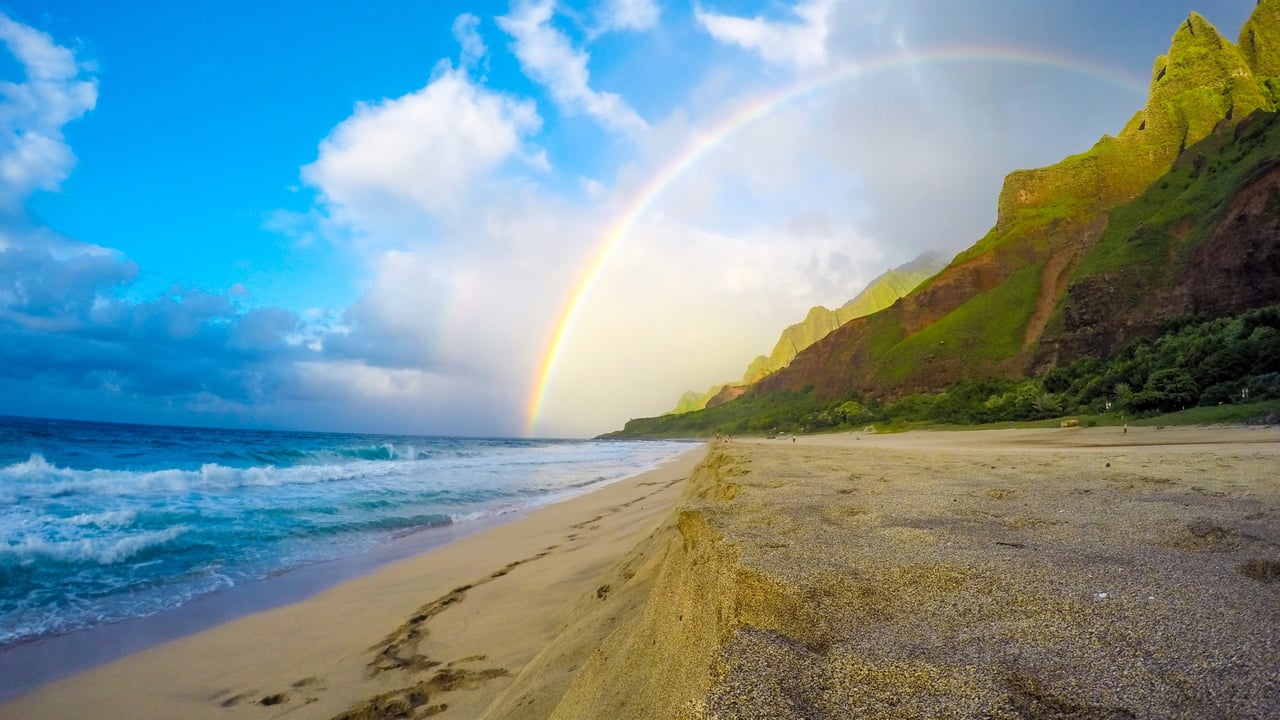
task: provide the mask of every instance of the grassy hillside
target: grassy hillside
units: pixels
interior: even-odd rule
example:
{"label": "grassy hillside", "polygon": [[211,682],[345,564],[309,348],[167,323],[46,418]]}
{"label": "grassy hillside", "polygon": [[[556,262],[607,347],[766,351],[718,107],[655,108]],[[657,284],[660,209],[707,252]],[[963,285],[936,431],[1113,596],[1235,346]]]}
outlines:
{"label": "grassy hillside", "polygon": [[[938,271],[946,262],[940,255],[926,253],[907,264],[887,271],[873,280],[862,292],[839,308],[832,310],[822,306],[810,308],[805,319],[784,329],[770,354],[757,356],[748,366],[739,385],[750,385],[765,376],[787,366],[796,355],[851,320],[871,314],[890,306]],[[701,409],[724,390],[726,384],[716,384],[703,393],[688,390],[681,397],[672,413],[679,414]]]}
{"label": "grassy hillside", "polygon": [[841,398],[823,398],[811,388],[773,393],[750,392],[731,403],[685,414],[633,420],[612,437],[707,437],[718,433],[763,435],[861,429],[871,424],[884,431],[912,427],[1055,421],[1068,416],[1088,424],[1150,421],[1161,424],[1201,422],[1275,422],[1280,409],[1280,305],[1247,311],[1235,317],[1180,324],[1153,340],[1139,339],[1105,360],[1087,358],[1029,379],[988,378],[958,382],[942,392],[907,395],[888,404],[856,394]]}
{"label": "grassy hillside", "polygon": [[945,263],[935,255],[925,255],[909,264],[886,272],[874,280],[857,296],[834,311],[818,305],[811,309],[803,322],[785,328],[770,355],[757,357],[748,368],[742,382],[749,384],[788,365],[796,355],[851,320],[872,314],[890,306],[938,271]]}

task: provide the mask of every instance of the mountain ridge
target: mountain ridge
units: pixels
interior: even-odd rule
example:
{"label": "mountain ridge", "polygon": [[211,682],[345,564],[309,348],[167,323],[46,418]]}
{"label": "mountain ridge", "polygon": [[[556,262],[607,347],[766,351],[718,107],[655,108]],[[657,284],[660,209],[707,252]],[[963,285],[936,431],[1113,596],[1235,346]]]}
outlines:
{"label": "mountain ridge", "polygon": [[1105,135],[1090,149],[1047,167],[1009,173],[998,198],[998,220],[990,232],[900,303],[845,325],[797,356],[788,367],[761,379],[754,391],[765,393],[813,386],[824,398],[856,391],[889,397],[944,388],[963,378],[987,376],[1016,377],[1073,357],[1078,345],[1055,354],[1039,350],[1045,331],[1069,324],[1063,319],[1064,300],[1082,265],[1111,225],[1111,211],[1137,199],[1155,181],[1169,171],[1188,148],[1208,139],[1214,131],[1257,113],[1273,113],[1276,108],[1272,73],[1280,68],[1280,0],[1262,0],[1241,32],[1249,44],[1244,52],[1195,12],[1175,30],[1168,53],[1155,59],[1148,100],[1115,137]]}
{"label": "mountain ridge", "polygon": [[[1155,58],[1147,100],[1115,136],[1105,134],[1090,148],[1046,167],[1009,172],[997,200],[997,221],[990,231],[925,282],[886,309],[849,321],[796,355],[791,363],[739,392],[741,399],[682,419],[670,416],[628,422],[620,437],[715,427],[731,432],[832,427],[885,417],[930,418],[929,407],[949,407],[938,418],[1008,418],[1011,406],[1026,417],[1147,407],[1133,398],[1158,398],[1163,403],[1215,404],[1248,386],[1259,397],[1280,397],[1280,373],[1258,351],[1275,346],[1273,310],[1280,302],[1280,0],[1260,0],[1234,45],[1198,14],[1190,13],[1174,32],[1167,53]],[[1216,350],[1200,340],[1166,339],[1173,329],[1222,320],[1243,333]],[[1149,344],[1179,349],[1155,365]],[[1240,313],[1257,309],[1262,314],[1242,321]]]}
{"label": "mountain ridge", "polygon": [[908,293],[944,266],[945,260],[940,253],[929,251],[900,266],[887,270],[875,278],[856,296],[834,310],[821,305],[810,308],[804,319],[783,329],[770,354],[758,356],[750,362],[740,381],[713,385],[704,393],[685,391],[670,414],[681,414],[729,402],[742,394],[749,385],[789,364],[797,354],[850,320],[867,315],[889,306]]}

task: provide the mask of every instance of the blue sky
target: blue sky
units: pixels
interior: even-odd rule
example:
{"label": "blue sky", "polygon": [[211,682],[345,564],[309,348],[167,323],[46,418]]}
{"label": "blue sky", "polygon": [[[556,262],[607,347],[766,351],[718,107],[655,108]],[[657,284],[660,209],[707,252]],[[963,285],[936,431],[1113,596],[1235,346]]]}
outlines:
{"label": "blue sky", "polygon": [[[733,378],[812,304],[842,304],[878,273],[929,248],[955,252],[977,240],[992,222],[1001,177],[1012,169],[1049,163],[1119,129],[1141,105],[1148,69],[1188,11],[1199,9],[1232,40],[1255,2],[1231,0],[1199,8],[1188,2],[972,2],[860,0],[530,2],[271,2],[112,3],[42,0],[1,4],[0,192],[0,412],[146,422],[460,434],[521,433],[538,366],[569,297],[614,220],[663,167],[742,108],[806,79],[887,56],[919,58],[802,96],[722,139],[659,194],[601,273],[550,377],[539,434],[590,435],[669,408],[681,391]],[[962,47],[1029,51],[1062,59],[1061,67],[1003,61],[933,61],[939,49]]]}

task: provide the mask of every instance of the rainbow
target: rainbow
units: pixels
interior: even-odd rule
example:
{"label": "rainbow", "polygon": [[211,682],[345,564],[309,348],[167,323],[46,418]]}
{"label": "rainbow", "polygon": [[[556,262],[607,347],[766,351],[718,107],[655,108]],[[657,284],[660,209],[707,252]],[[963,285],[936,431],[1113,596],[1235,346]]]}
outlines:
{"label": "rainbow", "polygon": [[557,317],[553,331],[537,366],[527,404],[525,434],[530,437],[534,434],[558,359],[578,316],[609,261],[645,213],[672,183],[711,151],[738,132],[794,101],[854,79],[926,63],[987,63],[1008,64],[1080,74],[1145,95],[1148,82],[1084,60],[1013,48],[962,47],[919,52],[894,54],[843,66],[804,78],[743,103],[701,132],[697,133],[637,190],[591,251]]}

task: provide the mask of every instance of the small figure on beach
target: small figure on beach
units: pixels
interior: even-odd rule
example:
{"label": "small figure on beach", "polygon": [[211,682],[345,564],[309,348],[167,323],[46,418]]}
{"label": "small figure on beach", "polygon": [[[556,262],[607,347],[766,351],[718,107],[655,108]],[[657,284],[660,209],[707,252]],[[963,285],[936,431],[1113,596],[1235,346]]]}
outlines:
{"label": "small figure on beach", "polygon": [[1128,427],[1127,422],[1123,424],[1122,434],[1127,434]]}

